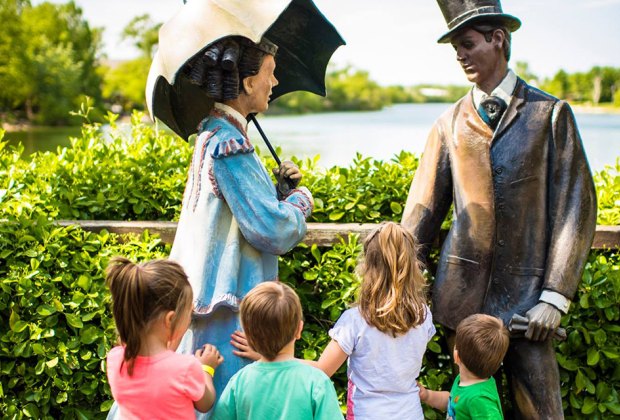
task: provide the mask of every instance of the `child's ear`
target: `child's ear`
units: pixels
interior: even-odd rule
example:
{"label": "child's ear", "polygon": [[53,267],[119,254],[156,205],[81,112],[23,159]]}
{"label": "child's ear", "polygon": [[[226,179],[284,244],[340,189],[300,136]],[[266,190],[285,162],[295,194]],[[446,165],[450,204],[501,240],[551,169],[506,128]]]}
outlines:
{"label": "child's ear", "polygon": [[460,359],[458,355],[458,351],[455,346],[453,351],[453,355],[454,363],[457,364],[460,362]]}
{"label": "child's ear", "polygon": [[164,325],[167,329],[171,329],[173,321],[174,321],[176,314],[174,311],[168,311],[164,316]]}
{"label": "child's ear", "polygon": [[304,323],[305,322],[301,321],[299,323],[298,329],[295,336],[295,339],[298,340],[301,338],[301,334],[303,330]]}

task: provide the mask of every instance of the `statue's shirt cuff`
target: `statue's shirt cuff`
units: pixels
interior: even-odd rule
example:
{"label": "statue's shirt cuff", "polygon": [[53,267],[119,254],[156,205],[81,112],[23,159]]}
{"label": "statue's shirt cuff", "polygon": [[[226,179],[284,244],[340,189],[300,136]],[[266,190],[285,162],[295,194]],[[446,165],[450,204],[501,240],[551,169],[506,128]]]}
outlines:
{"label": "statue's shirt cuff", "polygon": [[560,293],[548,290],[543,290],[539,299],[541,301],[552,305],[565,314],[567,313],[570,307],[571,301],[561,294]]}

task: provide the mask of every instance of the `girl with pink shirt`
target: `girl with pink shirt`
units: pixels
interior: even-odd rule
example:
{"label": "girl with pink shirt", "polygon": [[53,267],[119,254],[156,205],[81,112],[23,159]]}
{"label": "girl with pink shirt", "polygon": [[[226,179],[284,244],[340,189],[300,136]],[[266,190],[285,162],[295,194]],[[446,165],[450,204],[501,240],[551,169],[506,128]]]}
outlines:
{"label": "girl with pink shirt", "polygon": [[156,260],[137,265],[127,259],[118,257],[113,259],[107,269],[106,280],[112,294],[112,309],[121,345],[111,349],[107,357],[107,375],[113,396],[119,407],[121,419],[147,418],[152,419],[195,418],[195,410],[206,412],[211,408],[215,400],[215,391],[212,378],[215,368],[221,364],[223,359],[215,347],[207,344],[197,350],[194,356],[174,353],[191,321],[193,295],[186,274],[178,264],[169,260]]}

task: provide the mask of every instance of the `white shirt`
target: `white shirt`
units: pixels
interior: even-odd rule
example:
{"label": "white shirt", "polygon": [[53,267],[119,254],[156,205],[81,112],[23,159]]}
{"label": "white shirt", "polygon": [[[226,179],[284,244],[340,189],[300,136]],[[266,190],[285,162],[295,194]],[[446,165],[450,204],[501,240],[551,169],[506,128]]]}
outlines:
{"label": "white shirt", "polygon": [[360,314],[359,309],[355,307],[344,312],[333,328],[329,332],[330,337],[337,342],[343,351],[348,355],[348,374],[347,419],[352,415],[356,420],[371,419],[424,419],[419,396],[419,390],[416,380],[419,375],[426,346],[436,331],[432,321],[430,309],[426,306],[426,319],[422,324],[397,337],[383,333],[366,322]]}
{"label": "white shirt", "polygon": [[496,96],[505,101],[506,105],[509,105],[517,82],[517,78],[514,72],[509,68],[507,74],[497,87],[488,95],[475,84],[472,91],[474,105],[477,110],[483,100],[490,96]]}

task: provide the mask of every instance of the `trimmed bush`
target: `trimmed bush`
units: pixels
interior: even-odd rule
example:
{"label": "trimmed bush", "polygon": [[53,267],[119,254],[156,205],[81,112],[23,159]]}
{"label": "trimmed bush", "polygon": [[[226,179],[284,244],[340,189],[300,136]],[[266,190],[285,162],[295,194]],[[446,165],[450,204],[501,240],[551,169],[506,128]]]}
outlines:
{"label": "trimmed bush", "polygon": [[[22,148],[8,148],[0,141],[0,245],[0,413],[6,418],[103,418],[112,404],[105,374],[105,355],[115,340],[108,293],[103,282],[103,270],[111,256],[124,255],[137,261],[167,256],[170,248],[148,234],[124,238],[104,232],[90,234],[77,227],[59,227],[52,222],[59,219],[171,220],[178,218],[191,148],[183,141],[140,124],[141,115],[134,114],[129,132],[116,126],[110,114],[110,128],[103,131],[99,125],[84,125],[81,137],[72,140],[72,146],[22,159]],[[560,367],[565,415],[570,418],[609,418],[620,415],[618,391],[620,387],[620,309],[620,258],[617,251],[592,252],[571,311],[561,322],[568,332],[568,341],[556,345]],[[358,156],[349,168],[317,169],[313,160],[299,162],[317,204],[312,222],[374,222],[399,219],[418,160],[413,154],[403,152],[388,163]],[[354,301],[358,283],[354,270],[361,247],[356,236],[349,236],[329,248],[299,246],[280,260],[281,279],[293,285],[301,297],[306,323],[297,351],[299,357],[316,358],[330,339],[326,333],[344,309]],[[450,389],[451,367],[441,329],[429,345],[420,381],[432,389]],[[595,175],[599,199],[599,222],[619,223],[617,199],[620,188],[619,164]],[[341,399],[346,391],[346,372],[343,366],[333,378]],[[426,408],[426,418],[441,418],[445,415]]]}

